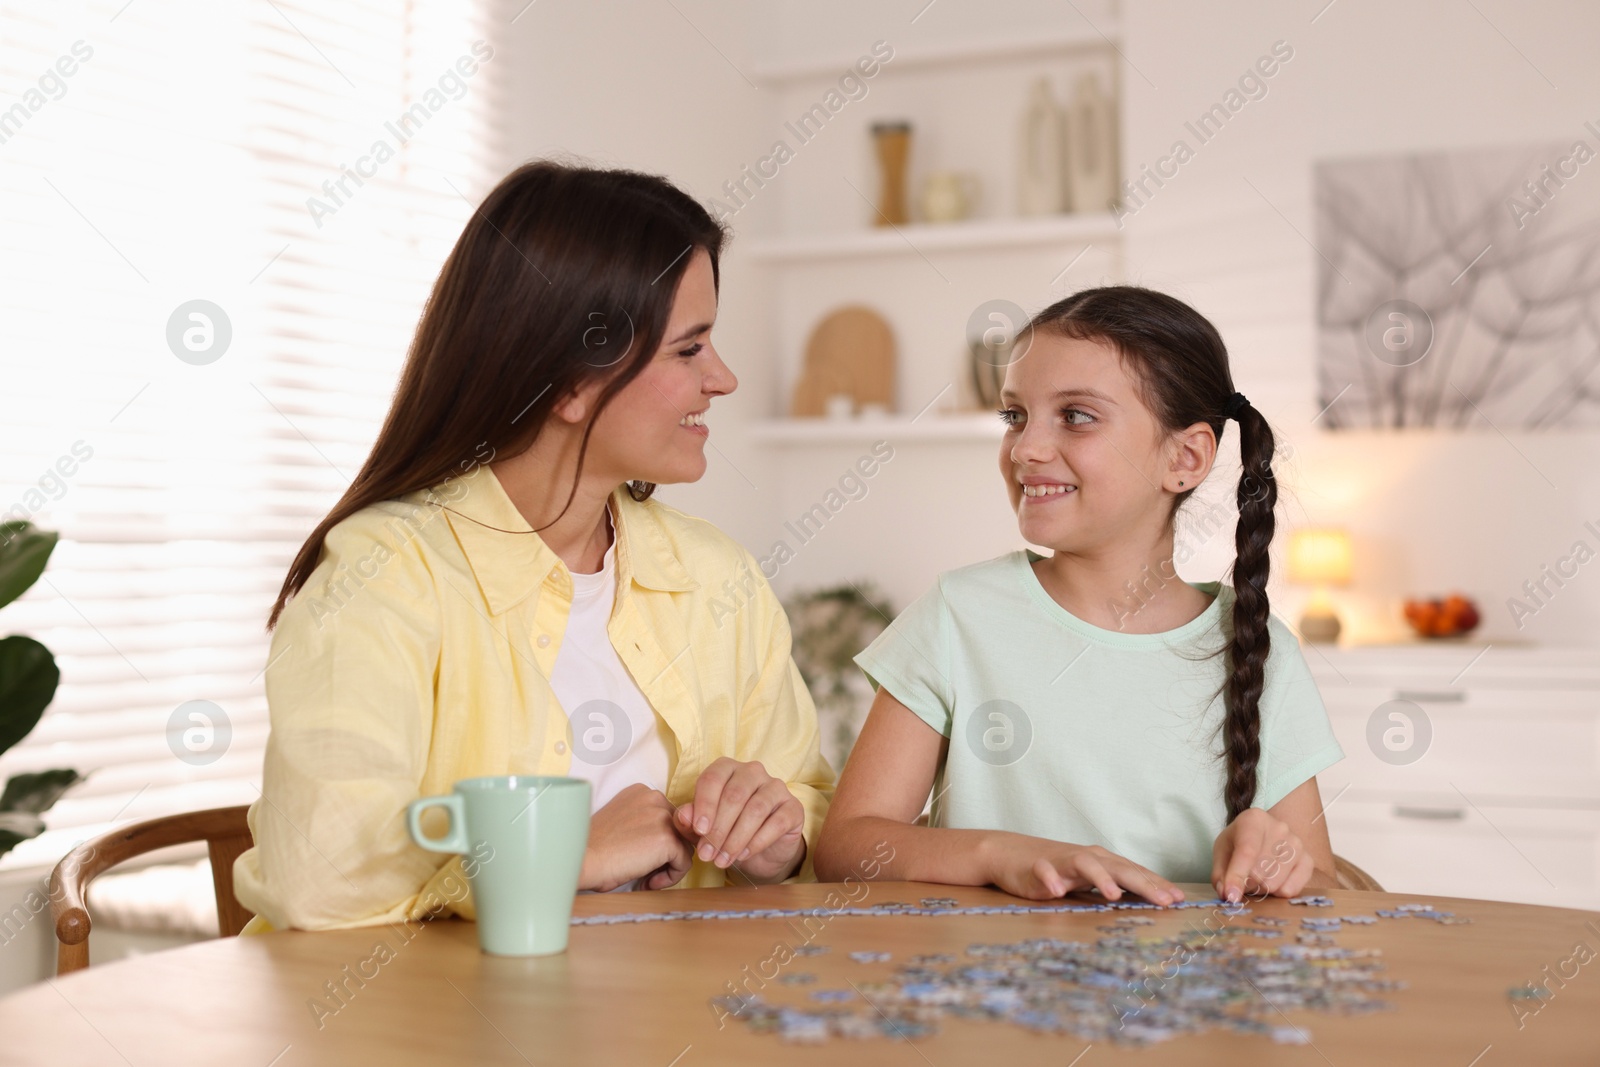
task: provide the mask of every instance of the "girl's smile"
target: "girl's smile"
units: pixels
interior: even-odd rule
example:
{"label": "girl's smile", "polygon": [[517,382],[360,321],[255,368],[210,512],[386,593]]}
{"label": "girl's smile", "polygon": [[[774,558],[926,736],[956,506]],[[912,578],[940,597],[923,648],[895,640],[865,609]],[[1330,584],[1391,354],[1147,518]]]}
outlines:
{"label": "girl's smile", "polygon": [[1078,486],[1074,485],[1024,477],[1021,481],[1023,498],[1021,503],[1025,505],[1038,505],[1062,499],[1075,492]]}

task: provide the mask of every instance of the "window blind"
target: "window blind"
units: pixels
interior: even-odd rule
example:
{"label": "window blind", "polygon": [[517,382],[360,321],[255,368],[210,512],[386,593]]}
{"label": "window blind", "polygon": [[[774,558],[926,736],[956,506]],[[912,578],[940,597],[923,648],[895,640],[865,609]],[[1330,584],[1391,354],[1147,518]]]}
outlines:
{"label": "window blind", "polygon": [[65,766],[89,776],[46,813],[47,833],[14,849],[0,867],[52,863],[78,839],[158,814],[255,800],[267,730],[265,616],[295,550],[348,484],[375,437],[428,290],[463,223],[502,169],[505,66],[494,47],[508,18],[498,0],[418,0],[406,4],[275,0],[248,5],[114,0],[46,4],[0,2],[0,521],[23,517],[62,536],[42,581],[0,614],[0,634],[28,633],[54,651],[63,676],[54,702],[33,734],[0,759],[0,775]]}

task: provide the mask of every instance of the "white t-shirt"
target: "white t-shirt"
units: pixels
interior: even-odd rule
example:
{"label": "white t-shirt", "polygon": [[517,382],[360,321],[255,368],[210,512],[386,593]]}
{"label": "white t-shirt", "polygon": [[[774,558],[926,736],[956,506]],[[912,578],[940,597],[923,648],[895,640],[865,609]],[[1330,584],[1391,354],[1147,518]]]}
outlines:
{"label": "white t-shirt", "polygon": [[568,775],[591,782],[592,811],[597,811],[629,785],[637,783],[665,792],[669,768],[666,730],[618,656],[606,631],[616,591],[615,536],[597,574],[571,573],[574,601],[549,682],[571,723],[572,759]]}

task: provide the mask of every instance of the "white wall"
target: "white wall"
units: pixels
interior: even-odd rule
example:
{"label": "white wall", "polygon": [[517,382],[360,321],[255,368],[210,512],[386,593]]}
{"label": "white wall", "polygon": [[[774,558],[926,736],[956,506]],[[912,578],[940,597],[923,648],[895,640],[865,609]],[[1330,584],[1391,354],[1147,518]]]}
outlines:
{"label": "white wall", "polygon": [[[502,38],[513,69],[508,168],[533,157],[560,157],[663,174],[703,202],[765,149],[769,140],[762,126],[768,96],[745,79],[753,68],[750,6],[713,0],[675,0],[672,4],[640,3],[533,4],[519,16]],[[767,455],[748,446],[744,426],[764,414],[773,366],[764,356],[769,344],[764,277],[748,265],[739,239],[750,223],[743,211],[733,221],[736,237],[723,261],[715,345],[741,381],[735,393],[712,404],[708,473],[698,484],[662,489],[660,499],[709,519],[749,546],[762,539],[761,516],[774,509]]]}
{"label": "white wall", "polygon": [[[1124,161],[1131,171],[1167,152],[1175,137],[1279,39],[1291,44],[1295,56],[1270,80],[1268,95],[1250,103],[1128,222],[1130,277],[1181,296],[1213,319],[1231,347],[1236,380],[1297,448],[1286,521],[1344,523],[1356,540],[1356,584],[1344,598],[1347,625],[1370,633],[1395,622],[1402,595],[1462,589],[1485,608],[1481,637],[1563,644],[1600,642],[1600,568],[1584,570],[1518,633],[1504,602],[1573,545],[1585,520],[1600,520],[1600,432],[1501,435],[1481,423],[1470,433],[1316,431],[1314,284],[1318,255],[1302,237],[1314,239],[1311,163],[1318,159],[1575,139],[1585,120],[1600,117],[1600,72],[1586,46],[1600,39],[1600,7],[1578,2],[1519,5],[1490,0],[1471,5],[1438,2],[1377,5],[1339,1],[1310,23],[1325,1],[1293,5],[1245,0],[1199,6],[1171,0],[1125,0],[1127,56],[1148,78],[1128,73]],[[1288,610],[1299,591],[1285,590],[1279,609]]]}
{"label": "white wall", "polygon": [[[1600,521],[1600,433],[1527,434],[1324,433],[1315,426],[1314,277],[1311,165],[1318,158],[1568,139],[1600,111],[1600,74],[1585,47],[1600,37],[1600,9],[1573,0],[1524,9],[1499,0],[1378,6],[1341,0],[1330,7],[1235,0],[1198,6],[1173,0],[1123,0],[1124,171],[1153,160],[1274,41],[1287,40],[1295,53],[1254,100],[1131,220],[1124,235],[1128,278],[1181,295],[1216,322],[1233,351],[1236,379],[1295,449],[1281,514],[1284,523],[1342,522],[1356,537],[1356,584],[1342,598],[1348,628],[1371,637],[1397,626],[1401,596],[1462,589],[1485,608],[1484,638],[1591,644],[1600,643],[1600,564],[1583,572],[1518,633],[1504,602],[1580,537],[1583,520]],[[516,159],[561,151],[662,172],[704,200],[766,151],[784,114],[773,91],[746,82],[765,63],[855,55],[880,38],[905,48],[1082,26],[1072,6],[1040,2],[786,2],[765,6],[685,0],[672,5],[534,5],[507,37],[517,78],[512,136]],[[863,576],[876,578],[899,606],[923,590],[937,571],[1007,550],[1018,543],[986,445],[901,445],[864,500],[847,508],[778,578],[780,590]],[[780,452],[751,444],[746,425],[783,408],[776,350],[799,339],[778,337],[769,272],[745,259],[737,239],[727,259],[717,345],[742,379],[740,392],[713,407],[712,463],[702,483],[663,490],[662,498],[713,519],[761,555],[793,516],[820,497],[862,448]],[[733,220],[740,239],[807,221],[783,216],[781,191],[761,194]],[[1186,577],[1218,577],[1229,563],[1231,537],[1208,540]],[[1292,620],[1302,592],[1276,582],[1275,603]],[[1090,19],[1110,24],[1109,4],[1077,5]]]}

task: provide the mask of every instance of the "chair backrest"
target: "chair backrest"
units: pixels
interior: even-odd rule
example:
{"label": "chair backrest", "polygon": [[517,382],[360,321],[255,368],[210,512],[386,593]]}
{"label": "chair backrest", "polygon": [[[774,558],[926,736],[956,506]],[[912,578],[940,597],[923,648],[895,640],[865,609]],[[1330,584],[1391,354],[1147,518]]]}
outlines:
{"label": "chair backrest", "polygon": [[1340,888],[1364,891],[1383,892],[1383,888],[1372,876],[1356,865],[1336,854],[1334,858],[1336,874]]}
{"label": "chair backrest", "polygon": [[52,873],[50,885],[51,912],[58,943],[58,975],[88,967],[91,922],[85,899],[89,883],[106,870],[137,856],[168,846],[204,840],[208,845],[221,936],[236,936],[254,915],[235,900],[233,889],[233,861],[253,844],[247,820],[248,806],[241,805],[162,817],[116,829],[79,844],[60,861]]}

